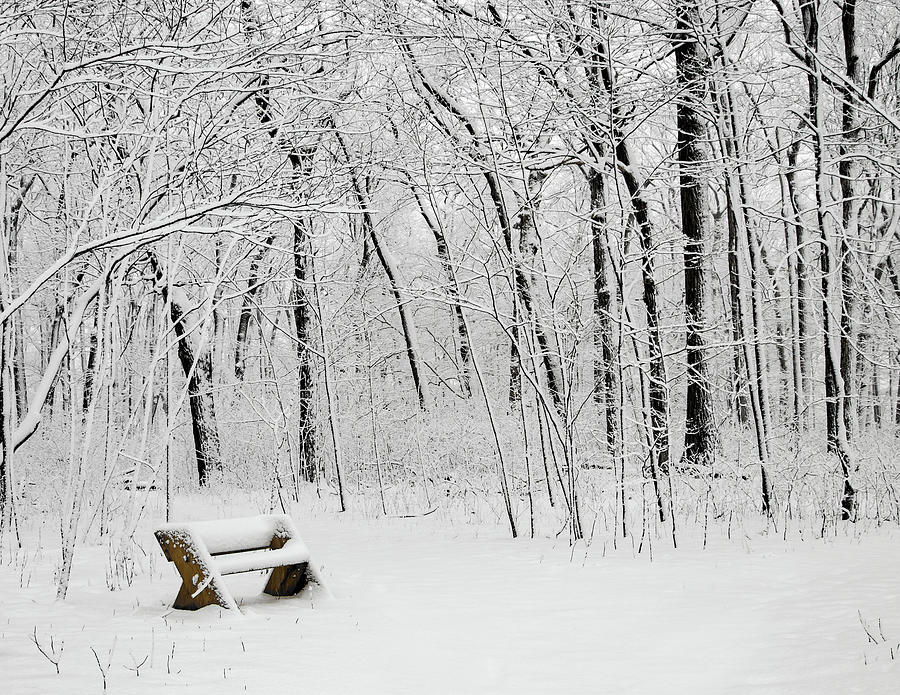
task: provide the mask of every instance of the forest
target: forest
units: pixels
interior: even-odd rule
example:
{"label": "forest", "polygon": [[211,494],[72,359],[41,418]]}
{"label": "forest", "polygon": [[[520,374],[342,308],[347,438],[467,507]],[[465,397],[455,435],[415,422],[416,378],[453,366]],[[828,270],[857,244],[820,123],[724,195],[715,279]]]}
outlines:
{"label": "forest", "polygon": [[900,142],[900,5],[887,0],[0,0],[0,563],[20,575],[38,535],[49,544],[45,583],[64,600],[79,554],[97,552],[108,590],[127,590],[156,550],[140,541],[147,524],[184,518],[196,506],[242,499],[257,512],[297,509],[352,523],[405,520],[445,528],[476,524],[512,538],[651,553],[765,533],[776,538],[857,536],[900,523]]}

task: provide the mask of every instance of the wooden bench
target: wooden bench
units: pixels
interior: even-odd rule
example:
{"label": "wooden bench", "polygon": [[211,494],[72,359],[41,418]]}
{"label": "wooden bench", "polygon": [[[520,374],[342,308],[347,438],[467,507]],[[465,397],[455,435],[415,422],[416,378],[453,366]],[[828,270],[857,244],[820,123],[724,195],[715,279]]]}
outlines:
{"label": "wooden bench", "polygon": [[310,564],[309,551],[288,515],[261,515],[236,519],[164,524],[154,533],[166,558],[175,565],[182,579],[182,584],[173,604],[176,609],[194,610],[210,605],[218,605],[224,608],[237,608],[236,603],[224,583],[224,575],[271,569],[264,593],[275,596],[295,596],[310,583],[321,584],[320,578]]}

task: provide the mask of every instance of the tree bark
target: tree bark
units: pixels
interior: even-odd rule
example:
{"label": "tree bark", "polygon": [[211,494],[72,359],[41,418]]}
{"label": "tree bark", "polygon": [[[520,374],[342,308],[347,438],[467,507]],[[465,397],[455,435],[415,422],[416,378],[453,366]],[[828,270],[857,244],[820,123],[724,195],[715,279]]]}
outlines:
{"label": "tree bark", "polygon": [[187,298],[182,291],[171,287],[164,270],[156,255],[150,252],[150,262],[161,290],[163,300],[168,306],[176,340],[178,357],[187,381],[187,390],[198,479],[201,487],[208,485],[210,471],[221,469],[221,452],[213,390],[211,356],[208,346],[203,346],[201,340],[196,347],[186,326]]}
{"label": "tree bark", "polygon": [[446,290],[450,303],[458,340],[459,377],[460,389],[464,397],[469,397],[471,393],[471,345],[468,330],[464,316],[459,291],[459,286],[450,251],[441,222],[428,211],[433,207],[427,204],[420,191],[416,189],[414,183],[409,179],[409,186],[415,198],[418,207],[424,219],[436,242],[437,254],[447,279]]}
{"label": "tree bark", "polygon": [[679,87],[684,91],[676,105],[678,133],[677,154],[679,170],[682,233],[685,239],[684,254],[684,288],[686,321],[687,391],[684,445],[684,463],[691,467],[707,466],[715,455],[716,441],[712,396],[705,350],[705,334],[708,329],[706,311],[706,279],[704,264],[708,222],[708,206],[705,167],[708,158],[703,110],[707,101],[710,66],[699,33],[703,25],[698,0],[679,0],[676,9],[676,31],[675,56]]}
{"label": "tree bark", "polygon": [[[603,40],[594,42],[590,55],[578,44],[574,48],[588,63],[588,78],[592,92],[603,91],[612,102],[609,129],[613,144],[612,151],[617,168],[628,193],[641,252],[642,297],[646,313],[649,372],[647,391],[650,412],[649,455],[643,472],[654,481],[660,518],[664,518],[666,506],[660,492],[661,478],[668,475],[670,454],[669,438],[670,432],[668,386],[664,361],[658,305],[658,294],[653,261],[653,228],[644,186],[638,175],[637,163],[623,129],[625,119],[616,100],[615,75],[608,50]],[[598,4],[590,9],[590,22],[595,33],[602,37],[605,9]],[[586,147],[597,157],[606,148],[591,128],[586,135]],[[600,104],[599,96],[594,100]]]}
{"label": "tree bark", "polygon": [[804,31],[805,55],[809,101],[809,122],[812,130],[816,211],[820,248],[820,266],[822,278],[822,313],[825,371],[826,417],[826,435],[828,451],[837,455],[843,478],[843,488],[840,505],[842,519],[846,520],[851,518],[854,508],[855,491],[850,482],[851,465],[841,413],[843,402],[843,384],[839,369],[839,360],[835,359],[831,330],[831,271],[830,246],[827,223],[824,161],[825,151],[824,116],[819,102],[822,77],[817,55],[819,38],[818,0],[800,0],[800,10]]}
{"label": "tree bark", "polygon": [[799,425],[801,429],[808,429],[810,420],[808,413],[809,374],[808,325],[808,298],[810,294],[810,286],[805,239],[805,230],[801,215],[796,177],[801,139],[797,137],[786,150],[787,162],[784,178],[791,215],[795,253],[793,259],[795,267],[796,289],[796,329],[797,359],[799,366],[799,374],[800,412]]}
{"label": "tree bark", "polygon": [[[518,298],[524,314],[521,318],[528,331],[534,334],[543,366],[549,392],[558,412],[564,413],[564,388],[560,353],[554,332],[545,325],[539,306],[535,297],[537,282],[535,267],[540,251],[540,244],[537,234],[536,216],[541,202],[540,189],[550,173],[542,170],[531,170],[528,174],[522,206],[512,226],[518,234],[518,254],[508,248],[512,262]],[[519,331],[518,339],[520,346],[526,338],[527,331]],[[509,243],[513,241],[510,234]]]}
{"label": "tree bark", "polygon": [[855,180],[860,173],[854,159],[853,142],[859,139],[856,108],[857,99],[851,84],[862,90],[861,61],[857,51],[856,22],[856,0],[843,0],[841,7],[841,17],[847,85],[842,89],[842,129],[843,135],[840,146],[839,175],[841,191],[842,228],[838,242],[840,278],[840,368],[843,385],[843,412],[845,436],[849,441],[855,430],[855,408],[850,398],[856,382],[853,355],[853,273],[849,243],[850,237],[857,235],[858,207],[855,199]]}
{"label": "tree bark", "polygon": [[609,282],[607,263],[608,252],[606,236],[607,232],[605,187],[602,172],[592,169],[588,175],[590,202],[590,227],[593,261],[594,299],[595,326],[594,333],[594,346],[598,354],[595,358],[594,379],[594,398],[604,409],[607,452],[617,467],[619,458],[621,435],[619,419],[620,411],[616,345],[612,317],[612,294]]}
{"label": "tree bark", "polygon": [[[21,213],[25,199],[35,180],[35,175],[21,178],[18,192],[6,216],[5,223],[8,245],[7,266],[10,297],[16,293],[19,265]],[[28,407],[25,368],[24,331],[21,313],[17,313],[12,322],[12,370],[16,404],[16,413],[19,420],[25,416]]]}
{"label": "tree bark", "polygon": [[[305,212],[292,224],[293,277],[292,291],[293,299],[293,321],[296,333],[296,346],[298,361],[298,466],[301,477],[308,482],[315,482],[317,474],[316,456],[317,452],[313,358],[314,354],[310,347],[313,336],[313,314],[307,292],[311,246],[312,219]],[[261,287],[257,274],[258,265],[275,236],[270,234],[265,245],[258,252],[251,263],[248,287],[243,299],[236,346],[236,376],[242,380],[245,369],[243,357],[246,353],[247,333],[255,299]],[[298,146],[287,138],[285,143],[294,186],[301,184],[311,176],[320,139],[317,135],[310,143]],[[274,120],[272,110],[272,97],[268,76],[264,76],[261,90],[255,94],[254,100],[259,121],[274,143],[281,138],[281,128]],[[261,31],[253,0],[240,0],[246,38],[250,44]],[[331,115],[327,114],[318,120],[322,127],[331,122]]]}
{"label": "tree bark", "polygon": [[312,222],[308,217],[303,216],[293,224],[293,251],[294,281],[292,290],[293,296],[293,312],[298,362],[299,469],[304,481],[315,482],[317,473],[316,456],[317,441],[316,437],[314,403],[315,404],[313,359],[314,353],[311,348],[313,337],[313,314],[308,293],[309,267],[311,252],[310,234]]}
{"label": "tree bark", "polygon": [[251,255],[249,266],[249,275],[246,288],[243,293],[235,343],[234,371],[237,380],[241,381],[245,378],[247,354],[249,349],[249,328],[257,303],[257,298],[263,287],[259,277],[259,269],[268,249],[274,241],[274,234],[270,234],[265,240]]}

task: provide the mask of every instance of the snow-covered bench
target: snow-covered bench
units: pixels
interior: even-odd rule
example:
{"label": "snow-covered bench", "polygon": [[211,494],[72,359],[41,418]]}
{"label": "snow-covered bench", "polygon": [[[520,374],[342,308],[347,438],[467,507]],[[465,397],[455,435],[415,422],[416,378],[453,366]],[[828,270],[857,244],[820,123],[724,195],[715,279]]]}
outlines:
{"label": "snow-covered bench", "polygon": [[297,594],[310,583],[322,584],[311,564],[309,551],[288,515],[261,515],[257,516],[224,520],[164,524],[155,531],[155,535],[167,559],[175,565],[182,579],[182,584],[173,604],[176,609],[194,610],[213,604],[228,608],[238,608],[224,582],[223,575],[271,569],[264,593],[276,596],[288,596]]}

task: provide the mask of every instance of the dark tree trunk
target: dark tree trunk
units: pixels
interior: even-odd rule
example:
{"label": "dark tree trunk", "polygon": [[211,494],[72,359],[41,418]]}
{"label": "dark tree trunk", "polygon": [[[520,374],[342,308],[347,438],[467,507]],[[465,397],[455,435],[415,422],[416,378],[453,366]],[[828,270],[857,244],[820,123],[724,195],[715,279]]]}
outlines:
{"label": "dark tree trunk", "polygon": [[315,426],[313,352],[311,348],[313,337],[313,316],[307,291],[309,271],[311,221],[304,216],[293,225],[293,252],[294,270],[293,299],[293,315],[297,341],[298,377],[299,444],[298,448],[300,476],[309,483],[315,481],[317,473],[316,458],[316,447],[317,443]]}
{"label": "dark tree trunk", "polygon": [[818,64],[818,0],[801,0],[800,9],[804,32],[809,102],[809,122],[812,129],[813,144],[816,215],[820,246],[820,266],[822,278],[822,313],[825,371],[826,418],[826,435],[828,451],[836,454],[839,461],[844,482],[840,505],[842,518],[848,520],[853,514],[855,491],[850,482],[850,459],[846,444],[841,415],[842,396],[839,379],[839,365],[836,361],[832,344],[830,299],[831,269],[830,248],[827,229],[826,198],[824,175],[825,138],[824,129],[824,116],[820,107],[821,69]]}
{"label": "dark tree trunk", "polygon": [[631,199],[641,252],[642,295],[645,307],[648,333],[649,373],[648,395],[651,414],[651,467],[661,475],[667,474],[669,466],[669,420],[668,387],[663,354],[658,305],[658,295],[653,262],[653,228],[643,189],[634,172],[629,148],[621,140],[616,147],[617,160],[621,165],[621,174]]}
{"label": "dark tree trunk", "polygon": [[518,298],[514,296],[512,308],[512,323],[510,331],[511,335],[509,357],[509,378],[508,399],[510,406],[520,402],[522,391],[521,357],[519,347],[524,334],[521,324],[521,315]]}
{"label": "dark tree trunk", "polygon": [[682,231],[685,239],[684,254],[684,286],[686,323],[687,379],[686,425],[684,439],[684,460],[686,465],[694,467],[708,465],[714,456],[716,443],[712,396],[705,353],[706,311],[706,280],[704,265],[708,220],[708,205],[704,167],[707,161],[706,130],[703,112],[708,95],[709,64],[701,38],[702,18],[697,0],[680,0],[676,8],[676,31],[675,56],[679,87],[684,90],[676,106],[678,133],[677,151],[679,166]]}
{"label": "dark tree trunk", "polygon": [[22,323],[21,317],[16,316],[13,323],[14,327],[13,342],[14,340],[12,368],[13,366],[13,379],[15,386],[16,412],[20,420],[24,417],[28,407],[26,371],[24,344],[24,329]]}
{"label": "dark tree trunk", "polygon": [[183,312],[179,304],[173,301],[171,305],[171,317],[178,342],[178,357],[188,382],[188,394],[192,425],[192,431],[199,484],[204,487],[208,482],[209,471],[221,469],[221,456],[216,414],[212,390],[212,368],[211,359],[208,349],[197,355],[183,325]]}
{"label": "dark tree trunk", "polygon": [[[35,180],[35,175],[20,179],[19,190],[4,221],[8,243],[7,270],[8,268],[9,295],[13,296],[17,290],[20,243],[19,231],[22,207],[25,199]],[[27,396],[27,388],[25,372],[24,329],[21,312],[11,318],[12,344],[12,367],[16,406],[16,413],[19,420],[23,419],[28,409]]]}
{"label": "dark tree trunk", "polygon": [[[7,403],[6,405],[7,395],[6,383],[7,379],[6,358],[6,324],[0,322],[0,535],[5,531],[4,525],[6,521],[8,500],[9,495],[7,487],[9,452],[13,449],[8,434],[8,425],[6,417]],[[3,298],[0,294],[0,312],[3,308]]]}
{"label": "dark tree trunk", "polygon": [[[654,480],[660,517],[664,516],[665,507],[660,491],[660,478],[668,474],[670,457],[668,387],[662,345],[658,307],[658,295],[653,262],[653,227],[643,185],[636,170],[637,164],[622,128],[624,119],[616,102],[616,88],[611,60],[603,40],[594,45],[593,54],[589,56],[593,66],[588,72],[592,90],[598,92],[602,89],[613,103],[611,125],[614,159],[629,196],[641,252],[642,295],[646,314],[649,370],[648,398],[650,411],[649,456],[644,472]],[[598,5],[591,9],[591,24],[600,36],[605,10]],[[588,147],[597,153],[604,151],[602,144],[591,142]]]}
{"label": "dark tree trunk", "polygon": [[437,254],[447,279],[446,290],[450,302],[458,340],[459,377],[460,389],[464,397],[469,397],[471,393],[471,344],[459,294],[459,285],[441,221],[430,214],[429,210],[431,206],[427,206],[420,192],[414,188],[414,183],[410,180],[409,184],[421,213],[435,240],[437,249]]}
{"label": "dark tree trunk", "polygon": [[856,44],[856,0],[843,0],[841,5],[843,38],[847,84],[842,90],[842,125],[843,137],[840,147],[839,174],[842,198],[842,228],[839,240],[840,294],[840,368],[842,383],[843,413],[845,435],[848,441],[855,431],[855,406],[850,402],[855,383],[855,374],[852,343],[853,333],[853,274],[849,243],[849,237],[858,234],[856,227],[858,217],[854,181],[860,173],[854,161],[852,144],[859,136],[856,113],[856,96],[850,84],[862,89],[861,63]]}
{"label": "dark tree trunk", "polygon": [[807,330],[807,298],[809,294],[809,275],[805,244],[805,232],[801,217],[796,178],[797,162],[801,141],[798,137],[787,149],[787,167],[785,173],[785,182],[788,189],[788,198],[792,215],[791,219],[794,235],[795,254],[793,260],[795,265],[796,293],[797,358],[799,363],[800,405],[801,416],[799,422],[801,429],[807,429],[809,418],[805,413],[808,406],[809,380],[809,366]]}
{"label": "dark tree trunk", "polygon": [[[737,222],[733,209],[732,195],[730,191],[726,193],[728,200],[728,267],[730,306],[733,348],[732,381],[732,400],[738,423],[742,425],[748,425],[750,412],[747,394],[746,367],[743,352],[744,335],[740,293],[740,280],[738,246],[738,233]],[[726,181],[726,192],[731,185]]]}
{"label": "dark tree trunk", "polygon": [[258,303],[257,299],[264,285],[259,278],[259,270],[266,253],[274,241],[274,235],[269,235],[263,243],[251,256],[249,266],[249,275],[246,288],[243,294],[235,344],[235,378],[240,381],[244,379],[246,371],[246,363],[249,346],[250,324]]}
{"label": "dark tree trunk", "polygon": [[220,444],[213,393],[211,356],[208,347],[195,348],[185,320],[187,311],[184,298],[179,291],[170,293],[164,270],[155,254],[151,252],[149,258],[157,280],[161,288],[163,301],[169,303],[170,315],[177,343],[178,358],[187,381],[187,392],[191,418],[195,457],[200,487],[207,485],[210,471],[221,469]]}
{"label": "dark tree trunk", "polygon": [[[293,225],[293,252],[294,280],[292,288],[294,325],[296,330],[298,365],[298,450],[300,475],[305,481],[314,482],[317,476],[316,453],[317,447],[314,404],[313,352],[310,348],[313,332],[312,319],[313,315],[306,292],[312,222],[308,215],[303,215]],[[256,297],[261,287],[258,278],[258,268],[268,247],[274,239],[274,235],[269,235],[266,245],[259,250],[251,262],[248,287],[243,299],[236,346],[235,372],[238,379],[242,379],[245,371],[244,363],[249,325]],[[288,160],[292,170],[294,187],[302,186],[312,174],[315,156],[319,146],[319,137],[300,147],[289,141],[285,142]],[[276,141],[281,137],[279,126],[274,122],[268,75],[262,78],[263,88],[254,97],[258,117],[261,125],[266,128],[271,140]],[[259,23],[253,0],[240,0],[245,34],[249,41],[259,30]],[[319,121],[323,127],[331,121],[327,115]]]}
{"label": "dark tree trunk", "polygon": [[88,354],[84,372],[84,385],[82,401],[82,412],[86,414],[90,406],[92,398],[98,348],[99,312],[99,310],[95,313],[93,325],[89,339]]}
{"label": "dark tree trunk", "polygon": [[[729,158],[724,167],[724,188],[728,234],[727,261],[729,286],[731,335],[732,341],[731,396],[731,407],[739,425],[746,426],[749,422],[751,413],[748,392],[749,365],[745,355],[744,316],[742,305],[739,252],[741,235],[741,223],[746,223],[740,203],[739,186],[735,186],[734,178],[742,175],[737,164],[738,158],[731,113],[732,101],[728,92],[730,88],[726,81],[719,89],[713,101],[718,119],[717,123],[721,152]],[[723,72],[727,81],[729,67],[724,56],[724,47],[719,47],[722,51]]]}
{"label": "dark tree trunk", "polygon": [[[524,266],[523,251],[532,258],[537,252],[536,242],[531,239],[535,224],[534,217],[539,206],[539,197],[534,191],[547,175],[542,172],[530,172],[525,194],[525,201],[514,225],[520,234],[520,243],[518,253],[513,243],[513,229],[499,182],[493,171],[485,169],[484,175],[500,226],[506,250],[511,260],[514,287],[521,313],[515,312],[516,325],[528,326],[533,330],[551,399],[559,412],[564,411],[562,377],[558,351],[555,346],[551,346],[551,339],[541,318],[534,297],[534,274]],[[520,355],[514,344],[510,357],[519,365]],[[518,344],[524,343],[524,330],[518,330]],[[511,371],[511,383],[514,378]]]}
{"label": "dark tree trunk", "polygon": [[604,407],[607,450],[614,464],[618,466],[621,434],[619,427],[619,389],[615,338],[611,313],[612,307],[612,294],[608,276],[607,261],[608,252],[606,236],[607,231],[605,187],[602,172],[592,169],[588,176],[591,209],[590,222],[593,262],[595,327],[594,336],[594,345],[597,352],[594,371],[594,399]]}
{"label": "dark tree trunk", "polygon": [[779,178],[783,232],[786,255],[785,260],[787,275],[787,298],[789,318],[789,329],[786,334],[790,342],[790,362],[789,377],[792,383],[791,424],[799,429],[801,423],[804,399],[804,389],[801,358],[799,300],[800,287],[797,258],[800,250],[796,246],[796,236],[793,229],[791,205],[789,201],[791,194],[779,155],[783,148],[778,130],[776,128],[772,151],[780,169]]}

